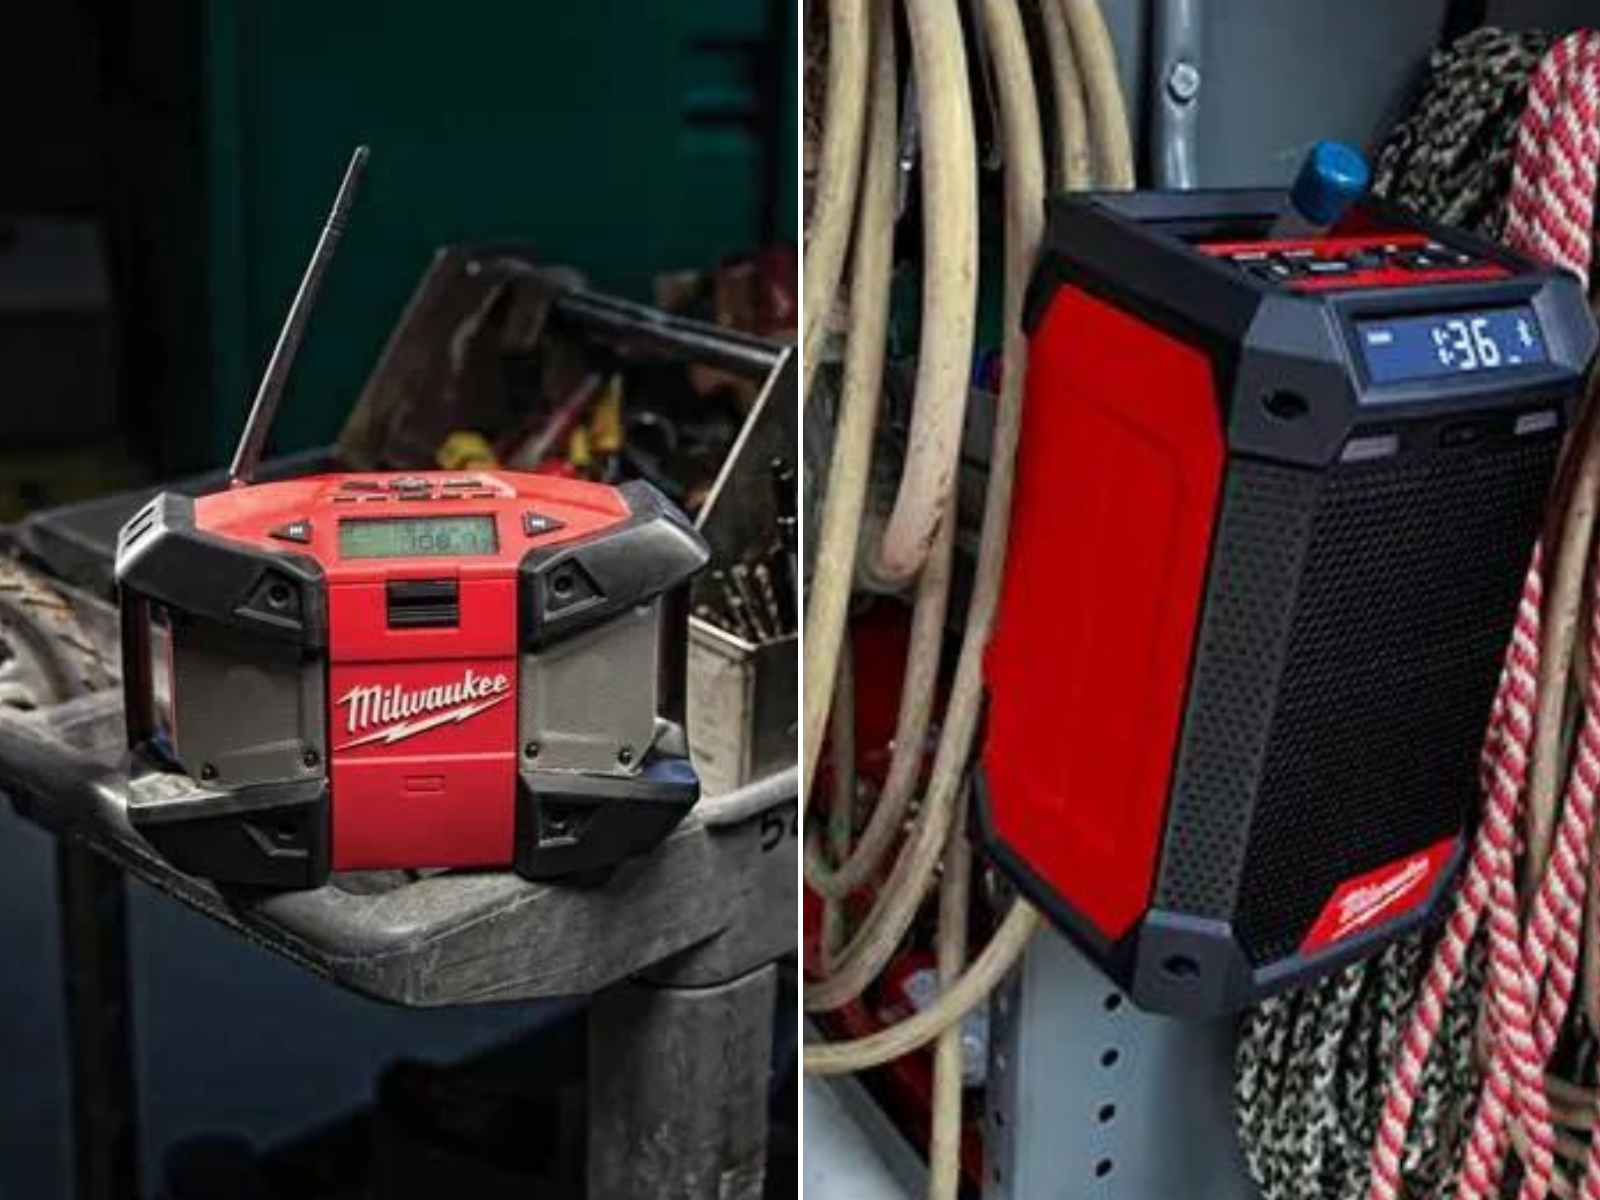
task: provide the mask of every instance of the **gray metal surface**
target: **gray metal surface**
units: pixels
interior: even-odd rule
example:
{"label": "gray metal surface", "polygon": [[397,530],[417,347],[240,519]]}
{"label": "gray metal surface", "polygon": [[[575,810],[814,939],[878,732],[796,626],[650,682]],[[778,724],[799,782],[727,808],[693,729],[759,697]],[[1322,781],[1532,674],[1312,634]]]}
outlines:
{"label": "gray metal surface", "polygon": [[[1202,100],[1195,106],[1195,187],[1286,185],[1311,142],[1331,137],[1371,150],[1404,106],[1408,92],[1446,25],[1447,0],[1317,0],[1227,0],[1226,4],[1192,0],[1199,19]],[[1151,122],[1158,90],[1164,86],[1159,29],[1167,0],[1105,0],[1106,19],[1116,46],[1136,144],[1149,145],[1154,167],[1162,130]],[[1536,27],[1562,32],[1594,21],[1593,8],[1580,0],[1496,0],[1488,5],[1486,22],[1515,28]],[[1187,186],[1175,178],[1169,186]]]}
{"label": "gray metal surface", "polygon": [[[323,742],[326,675],[323,664],[304,660],[298,648],[202,622],[191,622],[172,631],[173,676],[186,682],[172,697],[176,754],[188,772],[226,788],[318,778],[324,774],[327,755]],[[169,674],[161,670],[152,677],[163,681]]]}
{"label": "gray metal surface", "polygon": [[1371,149],[1398,113],[1441,28],[1445,5],[1436,1],[1396,4],[1389,0],[1343,0],[1339,3],[1284,4],[1266,0],[1232,0],[1226,5],[1206,5],[1202,30],[1206,85],[1198,120],[1199,182],[1202,186],[1245,186],[1287,184],[1310,144],[1332,137]]}
{"label": "gray metal surface", "polygon": [[696,617],[689,622],[688,675],[688,727],[693,758],[707,795],[722,794],[795,762],[798,747],[796,694],[798,682],[798,634],[755,645]]}
{"label": "gray metal surface", "polygon": [[637,770],[654,738],[657,708],[657,652],[660,621],[658,602],[629,611],[599,627],[556,642],[521,658],[519,688],[519,739],[524,748],[524,763],[541,769],[625,773]]}
{"label": "gray metal surface", "polygon": [[724,984],[703,988],[662,987],[646,983],[625,983],[596,998],[589,1017],[590,1121],[588,1140],[588,1200],[760,1200],[763,1194],[768,1104],[768,1084],[777,973],[771,965]]}
{"label": "gray metal surface", "polygon": [[114,866],[86,849],[62,841],[56,845],[57,910],[62,962],[62,996],[70,1077],[75,1200],[129,1200],[136,1195],[140,1176],[139,1115],[136,1098],[132,980],[129,967],[127,901],[124,879]]}
{"label": "gray metal surface", "polygon": [[[759,811],[736,823],[708,826],[694,812],[657,851],[625,865],[603,884],[582,886],[530,882],[506,873],[448,873],[415,879],[402,875],[344,878],[317,890],[263,895],[231,893],[176,871],[129,828],[126,815],[127,780],[117,765],[122,753],[120,695],[105,691],[25,719],[0,719],[0,789],[23,815],[56,835],[87,845],[154,887],[247,938],[349,989],[408,1007],[455,1005],[590,993],[742,927],[751,947],[794,946],[793,904],[754,903],[776,856],[785,856],[792,881],[796,863],[793,839],[772,840]],[[727,965],[744,971],[759,964]]]}
{"label": "gray metal surface", "polygon": [[798,768],[792,764],[786,770],[721,796],[702,799],[693,816],[711,831],[726,827],[755,829],[758,858],[744,865],[743,891],[739,902],[751,913],[789,914],[788,919],[735,920],[711,938],[641,973],[641,978],[679,986],[699,986],[739,977],[751,964],[793,958],[797,939],[795,929],[796,861],[798,841]]}
{"label": "gray metal surface", "polygon": [[1186,1022],[1140,1013],[1060,936],[1048,931],[1036,937],[1018,970],[992,1001],[989,1106],[986,1122],[985,1200],[1257,1200],[1237,1147],[1231,1103],[1233,1022]]}
{"label": "gray metal surface", "polygon": [[804,1076],[802,1094],[805,1149],[802,1165],[802,1195],[808,1200],[917,1200],[926,1193],[926,1168],[921,1159],[857,1081],[849,1076],[827,1078]]}
{"label": "gray metal surface", "polygon": [[1151,81],[1147,93],[1151,184],[1160,189],[1187,189],[1195,187],[1198,176],[1197,119],[1205,81],[1202,53],[1200,0],[1154,0],[1151,28]]}

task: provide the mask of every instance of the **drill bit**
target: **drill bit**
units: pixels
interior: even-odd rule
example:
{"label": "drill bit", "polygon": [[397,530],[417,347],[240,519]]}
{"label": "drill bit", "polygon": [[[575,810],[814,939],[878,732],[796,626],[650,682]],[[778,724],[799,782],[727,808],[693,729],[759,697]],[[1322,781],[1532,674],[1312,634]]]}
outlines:
{"label": "drill bit", "polygon": [[755,636],[741,600],[723,568],[716,568],[711,572],[710,580],[721,600],[719,626],[745,640],[752,641],[758,640]]}
{"label": "drill bit", "polygon": [[736,592],[729,592],[727,599],[727,609],[730,619],[729,630],[748,642],[759,643],[761,638],[745,608],[743,599]]}
{"label": "drill bit", "polygon": [[786,636],[791,631],[774,588],[772,573],[766,562],[757,562],[753,568],[752,573],[768,622],[774,633],[774,637]]}
{"label": "drill bit", "polygon": [[729,573],[743,610],[752,626],[757,632],[759,642],[765,642],[777,637],[776,633],[765,621],[764,607],[751,584],[749,568],[743,562],[732,565]]}

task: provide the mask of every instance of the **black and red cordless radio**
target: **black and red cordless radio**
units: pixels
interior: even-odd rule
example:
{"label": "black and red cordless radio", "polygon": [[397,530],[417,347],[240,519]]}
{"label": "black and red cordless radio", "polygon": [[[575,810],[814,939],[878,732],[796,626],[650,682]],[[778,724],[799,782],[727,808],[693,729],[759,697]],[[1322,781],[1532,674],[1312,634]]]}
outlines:
{"label": "black and red cordless radio", "polygon": [[1054,200],[1030,300],[1031,351],[1006,587],[985,670],[989,699],[977,818],[988,848],[1021,889],[1146,1009],[1196,1015],[1226,1011],[1355,959],[1439,913],[1476,814],[1479,752],[1494,688],[1563,434],[1577,414],[1597,332],[1578,280],[1377,201],[1355,202],[1330,230],[1281,237],[1282,191],[1092,195]]}
{"label": "black and red cordless radio", "polygon": [[687,633],[663,620],[664,604],[708,559],[705,544],[683,515],[644,482],[618,487],[505,471],[334,474],[264,483],[251,482],[312,297],[342,228],[365,151],[354,158],[251,413],[227,490],[195,499],[165,492],[122,530],[117,561],[130,743],[172,774],[172,788],[135,788],[128,807],[132,825],[179,868],[220,881],[270,887],[317,887],[332,871],[375,868],[503,867],[537,878],[598,872],[660,841],[697,800],[699,783],[677,736],[658,716],[658,663]]}

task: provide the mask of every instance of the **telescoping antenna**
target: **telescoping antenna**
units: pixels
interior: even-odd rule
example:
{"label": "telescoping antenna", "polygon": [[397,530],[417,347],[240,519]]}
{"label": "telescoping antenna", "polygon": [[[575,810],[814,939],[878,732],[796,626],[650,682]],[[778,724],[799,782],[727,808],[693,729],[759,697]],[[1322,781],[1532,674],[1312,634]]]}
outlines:
{"label": "telescoping antenna", "polygon": [[312,308],[345,227],[357,187],[369,155],[368,146],[357,146],[350,160],[326,222],[316,244],[260,382],[229,471],[230,486],[238,487],[252,483],[266,444],[267,438],[294,364]]}

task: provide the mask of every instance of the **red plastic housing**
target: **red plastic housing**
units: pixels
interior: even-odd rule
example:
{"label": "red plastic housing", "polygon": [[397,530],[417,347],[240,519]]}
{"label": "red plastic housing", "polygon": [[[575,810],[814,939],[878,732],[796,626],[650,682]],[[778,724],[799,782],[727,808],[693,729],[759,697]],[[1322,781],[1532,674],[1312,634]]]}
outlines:
{"label": "red plastic housing", "polygon": [[1009,845],[1030,847],[1034,871],[1112,941],[1130,929],[1147,905],[1165,814],[1168,785],[1224,460],[1223,441],[1209,363],[1200,352],[1073,286],[1062,287],[1032,340],[1017,493],[1052,499],[1016,507],[997,629],[985,662],[989,690],[1038,697],[1038,702],[992,706],[982,763],[996,801],[992,813],[998,834]]}
{"label": "red plastic housing", "polygon": [[[327,585],[329,770],[335,796],[331,857],[335,870],[388,868],[426,862],[442,867],[504,865],[512,860],[517,753],[518,671],[518,568],[527,551],[594,535],[629,517],[627,503],[607,485],[525,474],[473,471],[328,475],[255,485],[201,497],[195,502],[196,524],[209,533],[274,551],[307,554],[320,564]],[[339,550],[339,523],[365,518],[484,516],[494,521],[497,545],[494,554],[346,559]],[[457,584],[458,619],[448,627],[390,627],[386,590],[392,582],[442,580]],[[441,701],[410,713],[386,697],[398,686],[401,696]]]}

